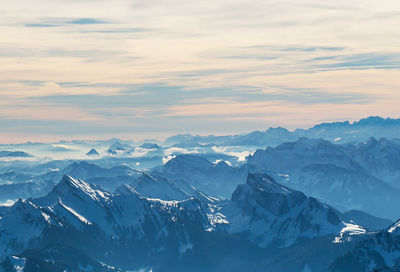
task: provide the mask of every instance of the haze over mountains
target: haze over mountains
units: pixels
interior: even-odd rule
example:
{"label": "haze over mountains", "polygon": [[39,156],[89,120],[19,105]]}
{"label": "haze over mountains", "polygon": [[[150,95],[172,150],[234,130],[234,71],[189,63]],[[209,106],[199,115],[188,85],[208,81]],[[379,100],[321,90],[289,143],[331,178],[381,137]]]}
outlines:
{"label": "haze over mountains", "polygon": [[400,126],[400,119],[385,118],[377,117],[370,117],[351,123],[347,121],[330,123],[322,123],[308,129],[297,129],[290,131],[282,127],[270,128],[264,131],[257,131],[244,135],[218,136],[195,136],[188,134],[182,134],[170,137],[164,143],[185,146],[197,144],[215,144],[229,146],[274,146],[279,144],[296,140],[301,137],[316,138],[322,138],[331,141],[339,142],[343,143],[358,142],[364,141],[372,137],[378,138],[397,139]]}
{"label": "haze over mountains", "polygon": [[253,132],[246,135],[210,136],[175,135],[164,141],[147,141],[137,142],[114,139],[103,141],[68,141],[56,143],[31,143],[0,146],[1,154],[7,155],[0,159],[0,231],[0,271],[249,271],[335,271],[395,271],[400,264],[399,213],[400,197],[400,120],[371,117],[353,123],[345,122],[321,124],[306,130],[289,131],[282,128],[272,128],[262,132]]}

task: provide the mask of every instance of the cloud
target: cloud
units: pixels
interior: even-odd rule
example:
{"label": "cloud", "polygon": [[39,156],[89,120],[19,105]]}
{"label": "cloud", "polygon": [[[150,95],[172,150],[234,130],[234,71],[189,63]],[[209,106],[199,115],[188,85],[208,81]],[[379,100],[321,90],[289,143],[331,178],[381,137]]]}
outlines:
{"label": "cloud", "polygon": [[77,19],[71,20],[66,22],[66,24],[70,24],[85,25],[100,24],[104,24],[109,23],[103,20],[100,20],[92,18],[79,18]]}
{"label": "cloud", "polygon": [[[341,56],[337,56],[329,58],[329,63],[317,65],[316,67],[325,68],[344,69],[348,68],[357,69],[363,69],[367,68],[372,69],[384,68],[389,69],[400,69],[400,53],[380,53],[371,52],[367,53]],[[327,60],[326,58],[324,59],[316,59],[319,60]]]}
{"label": "cloud", "polygon": [[62,25],[55,24],[51,24],[37,23],[28,23],[30,24],[25,24],[26,27],[41,28],[57,27],[62,26]]}
{"label": "cloud", "polygon": [[31,23],[27,23],[26,22],[25,27],[34,28],[48,28],[61,27],[71,25],[99,25],[108,24],[110,23],[106,21],[101,19],[91,18],[77,18],[73,19],[51,18],[47,18],[45,19],[41,19],[37,22]]}
{"label": "cloud", "polygon": [[362,117],[366,115],[394,114],[398,113],[400,64],[400,41],[398,37],[399,16],[395,12],[399,2],[386,0],[384,5],[380,2],[351,1],[339,0],[332,4],[314,0],[295,1],[227,0],[189,2],[181,0],[161,1],[157,0],[67,1],[39,0],[35,1],[15,0],[3,4],[0,25],[5,38],[0,47],[0,84],[1,128],[10,133],[45,134],[60,137],[73,134],[98,136],[114,132],[129,135],[144,133],[161,135],[178,132],[215,132],[224,133],[260,129],[275,124],[304,126],[320,120]]}
{"label": "cloud", "polygon": [[117,28],[113,27],[115,28],[103,29],[99,29],[81,30],[78,32],[83,33],[92,33],[109,34],[113,34],[140,33],[155,31],[152,29],[135,27],[123,28]]}

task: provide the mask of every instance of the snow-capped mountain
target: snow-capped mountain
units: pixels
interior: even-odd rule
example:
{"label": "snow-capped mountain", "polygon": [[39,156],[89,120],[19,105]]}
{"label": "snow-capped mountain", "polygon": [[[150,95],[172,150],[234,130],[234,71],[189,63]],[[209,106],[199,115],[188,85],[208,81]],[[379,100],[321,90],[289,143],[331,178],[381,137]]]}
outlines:
{"label": "snow-capped mountain", "polygon": [[[17,260],[24,260],[25,265],[51,269],[63,266],[63,261],[74,252],[80,252],[73,263],[64,264],[63,270],[73,264],[77,270],[96,271],[116,269],[138,270],[144,268],[150,268],[154,271],[187,271],[192,265],[196,265],[198,271],[220,271],[225,266],[233,271],[249,264],[259,270],[267,261],[277,267],[274,271],[279,271],[280,262],[269,256],[268,252],[279,245],[280,249],[273,252],[274,257],[287,254],[297,246],[299,241],[303,241],[305,247],[316,247],[316,241],[325,241],[319,248],[335,248],[335,253],[330,258],[336,257],[343,249],[343,244],[333,243],[335,237],[340,235],[347,226],[340,220],[336,211],[314,199],[280,185],[264,174],[250,174],[245,185],[239,185],[232,198],[232,202],[213,204],[193,198],[180,201],[167,201],[143,197],[129,185],[122,186],[113,195],[81,180],[65,176],[48,195],[38,199],[20,200],[10,207],[2,207],[0,218],[0,256],[3,261],[3,267]],[[306,259],[311,263],[311,267],[320,266],[319,256],[314,257],[315,265],[306,253],[299,253],[296,260],[288,271],[298,271],[299,267],[303,267]]]}
{"label": "snow-capped mountain", "polygon": [[100,167],[90,162],[82,161],[78,162],[73,162],[64,169],[52,171],[45,174],[36,176],[17,173],[11,176],[6,173],[1,176],[30,178],[20,183],[14,182],[0,185],[0,201],[4,202],[10,200],[21,198],[39,197],[44,195],[51,191],[56,182],[62,178],[64,174],[73,176],[81,179],[85,179],[87,182],[99,185],[109,191],[113,191],[122,184],[132,182],[137,177],[141,175],[141,172],[125,166],[116,166],[108,169]]}
{"label": "snow-capped mountain", "polygon": [[[155,198],[163,200],[180,200],[189,199],[193,194],[187,193],[180,188],[172,181],[166,178],[156,174],[152,173],[144,173],[138,177],[134,180],[128,184],[121,185],[122,187],[129,186],[131,187],[141,195],[145,197],[151,198]],[[122,188],[117,188],[117,192]]]}
{"label": "snow-capped mountain", "polygon": [[[19,254],[30,248],[37,249],[50,242],[62,245],[66,242],[62,236],[50,241],[51,236],[54,231],[71,235],[83,236],[100,248],[109,247],[108,250],[115,249],[113,253],[107,251],[97,250],[91,253],[92,248],[87,248],[88,245],[80,245],[80,241],[70,241],[66,246],[72,245],[92,258],[105,261],[117,260],[123,265],[127,265],[132,262],[131,267],[138,269],[151,255],[170,250],[183,254],[193,246],[190,241],[190,232],[195,230],[200,231],[213,230],[217,224],[211,213],[207,214],[208,206],[195,199],[189,199],[182,201],[165,201],[144,198],[131,188],[127,187],[114,195],[97,189],[82,181],[65,175],[62,180],[47,196],[38,199],[20,200],[4,212],[0,220],[1,258],[12,255]],[[125,250],[129,251],[119,256]],[[110,244],[106,244],[107,240]]]}
{"label": "snow-capped mountain", "polygon": [[398,270],[400,263],[400,221],[398,221],[385,230],[365,236],[355,245],[353,249],[341,257],[337,258],[330,267],[329,271],[336,272],[359,272],[382,271],[391,271],[395,272],[400,270]]}
{"label": "snow-capped mountain", "polygon": [[126,176],[137,175],[139,172],[130,168],[126,166],[116,166],[108,169],[100,167],[93,163],[85,161],[81,161],[79,162],[75,162],[70,165],[61,171],[64,174],[66,174],[86,180],[99,177],[109,177]]}
{"label": "snow-capped mountain", "polygon": [[238,186],[232,196],[232,202],[225,207],[227,219],[230,223],[229,228],[229,232],[234,233],[245,233],[248,237],[248,239],[256,243],[261,247],[265,247],[273,242],[277,243],[281,246],[288,246],[292,244],[300,238],[312,238],[340,233],[343,228],[345,228],[345,224],[341,221],[337,211],[313,198],[306,197],[303,193],[285,187],[275,182],[272,178],[265,174],[248,174],[247,183]]}
{"label": "snow-capped mountain", "polygon": [[[369,162],[380,158],[366,155],[364,154],[377,154],[372,151],[368,153],[364,151],[364,145],[335,144],[321,139],[314,139],[302,138],[295,142],[282,144],[274,148],[268,148],[264,150],[258,150],[253,156],[249,156],[248,161],[249,166],[262,170],[270,174],[281,183],[317,198],[343,211],[357,209],[381,216],[394,219],[398,216],[397,210],[389,207],[397,207],[400,203],[398,190],[385,181],[386,176],[375,176]],[[400,165],[388,164],[387,170],[396,168],[400,169]]]}
{"label": "snow-capped mountain", "polygon": [[[393,139],[400,135],[400,119],[387,119],[371,117],[357,122],[323,123],[310,128],[291,131],[281,127],[252,132],[246,135],[208,136],[179,135],[171,137],[164,142],[149,140],[137,142],[114,139],[102,141],[62,141],[55,143],[31,143],[1,146],[0,159],[0,272],[109,271],[173,272],[194,271],[248,271],[289,272],[400,271],[400,224],[398,210],[400,203],[400,140]],[[375,217],[381,216],[392,220]]]}
{"label": "snow-capped mountain", "polygon": [[[232,167],[222,161],[216,163],[212,163],[199,155],[180,155],[168,161],[163,167],[158,169],[161,174],[169,178],[183,188],[187,183],[190,187],[202,192],[207,195],[217,198],[229,199],[236,188],[238,184],[245,183],[248,171],[246,167]],[[187,187],[186,191],[191,191]]]}

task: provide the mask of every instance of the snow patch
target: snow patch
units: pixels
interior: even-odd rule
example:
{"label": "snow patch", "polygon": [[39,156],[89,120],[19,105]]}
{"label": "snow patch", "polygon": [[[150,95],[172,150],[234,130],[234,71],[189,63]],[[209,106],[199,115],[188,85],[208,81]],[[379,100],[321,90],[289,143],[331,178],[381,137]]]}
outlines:
{"label": "snow patch", "polygon": [[42,216],[43,216],[47,223],[51,223],[50,216],[42,212],[41,211]]}
{"label": "snow patch", "polygon": [[389,233],[393,233],[396,229],[400,227],[400,219],[399,221],[395,223],[392,227],[390,227],[388,231]]}
{"label": "snow patch", "polygon": [[340,235],[336,237],[335,238],[333,242],[336,243],[341,243],[345,241],[349,241],[351,240],[351,236],[355,235],[359,235],[366,234],[366,230],[364,229],[360,226],[355,224],[347,223],[343,222],[344,225],[345,223],[345,227],[340,231]]}
{"label": "snow patch", "polygon": [[165,164],[170,160],[176,157],[175,155],[168,155],[167,157],[163,157],[162,160],[163,164]]}
{"label": "snow patch", "polygon": [[26,260],[25,258],[21,258],[14,256],[12,256],[10,260],[16,272],[23,272],[25,266]]}
{"label": "snow patch", "polygon": [[8,200],[4,202],[0,203],[0,206],[7,206],[8,207],[13,205],[16,201],[14,200],[9,200],[11,199]]}
{"label": "snow patch", "polygon": [[61,202],[59,203],[67,210],[79,219],[79,220],[88,225],[89,225],[93,224],[90,222],[84,217],[78,213],[73,209],[67,206]]}

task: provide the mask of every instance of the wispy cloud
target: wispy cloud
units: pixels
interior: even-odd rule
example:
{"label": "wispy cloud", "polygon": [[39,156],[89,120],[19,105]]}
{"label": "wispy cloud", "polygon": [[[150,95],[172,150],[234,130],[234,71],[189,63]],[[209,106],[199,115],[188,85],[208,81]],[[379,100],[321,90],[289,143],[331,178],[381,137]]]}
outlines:
{"label": "wispy cloud", "polygon": [[64,2],[48,0],[4,2],[0,20],[0,26],[5,38],[0,43],[0,84],[1,128],[6,128],[8,133],[36,133],[40,131],[50,134],[53,126],[54,134],[68,133],[62,124],[67,124],[76,133],[109,133],[115,126],[115,132],[134,133],[136,128],[153,133],[171,133],[185,130],[206,133],[208,129],[216,132],[241,131],[279,124],[303,126],[319,120],[329,120],[337,118],[357,118],[365,115],[398,114],[400,63],[400,41],[398,37],[399,16],[396,16],[399,5],[397,1],[371,2],[337,0],[333,3],[322,3],[318,0],[291,1],[239,0],[226,0],[190,2],[181,0],[160,1],[156,0],[74,1]]}
{"label": "wispy cloud", "polygon": [[66,21],[66,24],[86,25],[101,24],[106,24],[109,22],[105,22],[107,21],[91,18],[77,18],[79,19],[69,20],[71,21]]}
{"label": "wispy cloud", "polygon": [[44,19],[40,19],[39,21],[31,23],[26,23],[25,25],[26,27],[39,28],[46,28],[61,27],[71,25],[95,25],[104,24],[108,24],[110,23],[106,21],[101,19],[91,18],[77,18],[73,19],[53,18],[46,18]]}
{"label": "wispy cloud", "polygon": [[335,56],[328,59],[316,59],[319,60],[329,60],[329,63],[317,65],[317,67],[326,68],[344,68],[342,69],[351,68],[357,68],[361,69],[370,68],[370,69],[385,68],[389,69],[392,68],[400,69],[400,53],[382,53],[370,52],[361,54]]}
{"label": "wispy cloud", "polygon": [[152,29],[144,28],[135,28],[129,27],[131,28],[118,28],[100,29],[82,30],[78,31],[81,33],[95,33],[110,34],[137,33],[141,33],[154,31]]}

